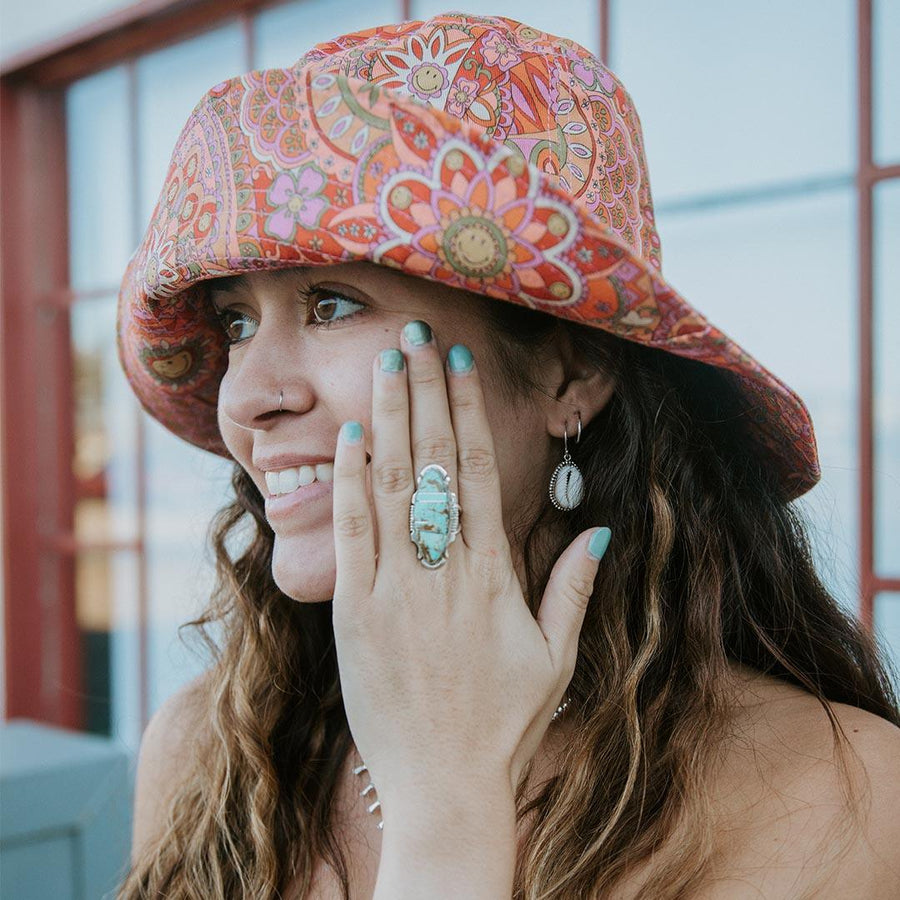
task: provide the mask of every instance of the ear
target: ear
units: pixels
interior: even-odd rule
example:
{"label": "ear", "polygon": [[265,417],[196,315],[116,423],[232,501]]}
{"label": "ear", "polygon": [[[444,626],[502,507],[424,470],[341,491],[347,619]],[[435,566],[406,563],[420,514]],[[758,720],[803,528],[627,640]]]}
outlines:
{"label": "ear", "polygon": [[562,439],[567,426],[570,439],[576,434],[577,422],[580,413],[582,429],[605,407],[615,392],[616,384],[615,379],[611,374],[597,368],[582,357],[573,345],[567,331],[561,329],[558,347],[559,356],[552,367],[556,402],[547,405],[547,433]]}

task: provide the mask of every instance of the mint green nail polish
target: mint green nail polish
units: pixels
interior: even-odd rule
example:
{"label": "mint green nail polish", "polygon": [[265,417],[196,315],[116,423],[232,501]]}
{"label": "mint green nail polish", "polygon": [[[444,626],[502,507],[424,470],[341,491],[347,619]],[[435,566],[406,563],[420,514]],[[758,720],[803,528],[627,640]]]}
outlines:
{"label": "mint green nail polish", "polygon": [[348,421],[343,424],[342,429],[343,439],[348,443],[358,443],[362,440],[363,430],[362,425],[356,421]]}
{"label": "mint green nail polish", "polygon": [[457,344],[450,348],[448,355],[448,362],[451,371],[455,373],[465,373],[471,370],[473,365],[473,356],[467,347],[461,344]]}
{"label": "mint green nail polish", "polygon": [[380,367],[382,371],[389,372],[398,372],[403,370],[404,366],[404,358],[401,351],[394,348],[382,350],[380,357]]}
{"label": "mint green nail polish", "polygon": [[602,559],[608,547],[611,537],[611,530],[607,527],[600,527],[591,537],[588,546],[588,551],[589,555],[598,560]]}
{"label": "mint green nail polish", "polygon": [[432,332],[428,324],[420,320],[413,320],[405,325],[403,332],[408,342],[413,345],[423,345],[432,340]]}

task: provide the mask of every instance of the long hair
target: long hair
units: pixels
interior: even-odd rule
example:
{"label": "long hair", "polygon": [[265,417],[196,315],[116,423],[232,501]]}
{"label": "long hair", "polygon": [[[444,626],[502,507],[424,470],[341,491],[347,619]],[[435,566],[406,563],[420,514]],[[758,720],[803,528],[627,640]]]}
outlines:
{"label": "long hair", "polygon": [[[547,501],[524,533],[527,602],[535,616],[554,561],[575,536],[593,524],[610,524],[615,535],[598,573],[582,630],[568,711],[576,725],[558,770],[538,795],[526,802],[523,780],[517,793],[517,816],[530,822],[516,868],[515,900],[550,900],[602,896],[667,840],[675,846],[665,866],[639,889],[640,898],[678,898],[702,879],[711,851],[709,780],[730,722],[728,667],[735,662],[802,687],[825,706],[837,743],[842,736],[830,704],[848,703],[900,725],[896,698],[873,641],[840,607],[816,574],[803,523],[794,507],[785,502],[771,466],[751,452],[744,428],[746,404],[728,373],[508,303],[484,302],[485,326],[497,334],[495,363],[504,374],[504,389],[521,396],[537,389],[540,359],[558,329],[565,328],[584,359],[616,378],[616,393],[570,449],[584,474],[587,491],[579,508],[561,513]],[[346,858],[332,827],[331,809],[344,761],[352,746],[342,702],[329,603],[300,604],[280,593],[271,575],[273,535],[263,515],[263,498],[246,472],[237,465],[233,477],[234,500],[215,518],[210,532],[217,563],[217,587],[205,613],[189,625],[222,627],[219,645],[208,639],[215,661],[202,689],[205,719],[194,767],[186,772],[169,809],[165,833],[142,853],[121,888],[120,898],[277,897],[291,880],[305,897],[317,858],[332,865],[349,900]]]}

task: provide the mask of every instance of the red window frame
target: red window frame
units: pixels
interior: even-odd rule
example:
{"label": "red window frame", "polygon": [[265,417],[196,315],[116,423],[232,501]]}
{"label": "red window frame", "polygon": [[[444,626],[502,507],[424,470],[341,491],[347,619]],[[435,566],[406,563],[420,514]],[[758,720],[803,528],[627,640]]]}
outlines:
{"label": "red window frame", "polygon": [[[85,546],[74,537],[73,516],[76,500],[71,468],[74,426],[71,397],[72,368],[68,312],[74,301],[88,298],[69,289],[67,197],[64,93],[67,84],[124,61],[134,76],[134,59],[150,51],[203,32],[226,19],[239,18],[244,28],[246,68],[253,66],[253,15],[278,3],[271,0],[145,0],[60,39],[8,61],[0,72],[0,141],[0,259],[3,275],[0,314],[0,438],[2,463],[6,716],[31,718],[73,728],[82,728],[80,639],[75,614],[75,554],[86,549],[134,550],[139,562],[141,720],[147,723],[146,570],[144,565],[143,496],[138,497],[139,534],[132,542]],[[857,199],[859,359],[858,430],[859,468],[859,615],[866,627],[872,627],[874,596],[880,591],[900,591],[900,577],[879,577],[874,569],[873,386],[873,192],[878,181],[900,177],[900,165],[876,166],[872,152],[872,0],[858,0],[858,122]],[[598,0],[601,57],[608,60],[610,0]],[[410,0],[401,0],[401,17],[410,18]],[[138,442],[139,467],[144,455]]]}

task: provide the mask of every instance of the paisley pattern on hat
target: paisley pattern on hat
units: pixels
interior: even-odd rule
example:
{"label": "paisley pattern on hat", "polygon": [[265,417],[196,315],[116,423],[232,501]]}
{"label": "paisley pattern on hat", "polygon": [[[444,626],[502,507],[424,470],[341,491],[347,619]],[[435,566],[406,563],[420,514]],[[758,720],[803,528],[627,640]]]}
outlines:
{"label": "paisley pattern on hat", "polygon": [[291,68],[254,71],[214,86],[197,105],[179,137],[153,217],[123,279],[119,302],[118,347],[125,374],[145,408],[174,432],[199,446],[227,456],[216,422],[217,387],[227,364],[226,338],[207,301],[204,280],[247,271],[364,259],[583,323],[735,373],[748,400],[751,437],[766,460],[778,469],[790,498],[810,488],[819,477],[815,440],[807,411],[795,394],[695,310],[664,279],[639,119],[629,96],[617,78],[581,46],[509,19],[451,13],[428,20],[368,29],[315,46]]}

